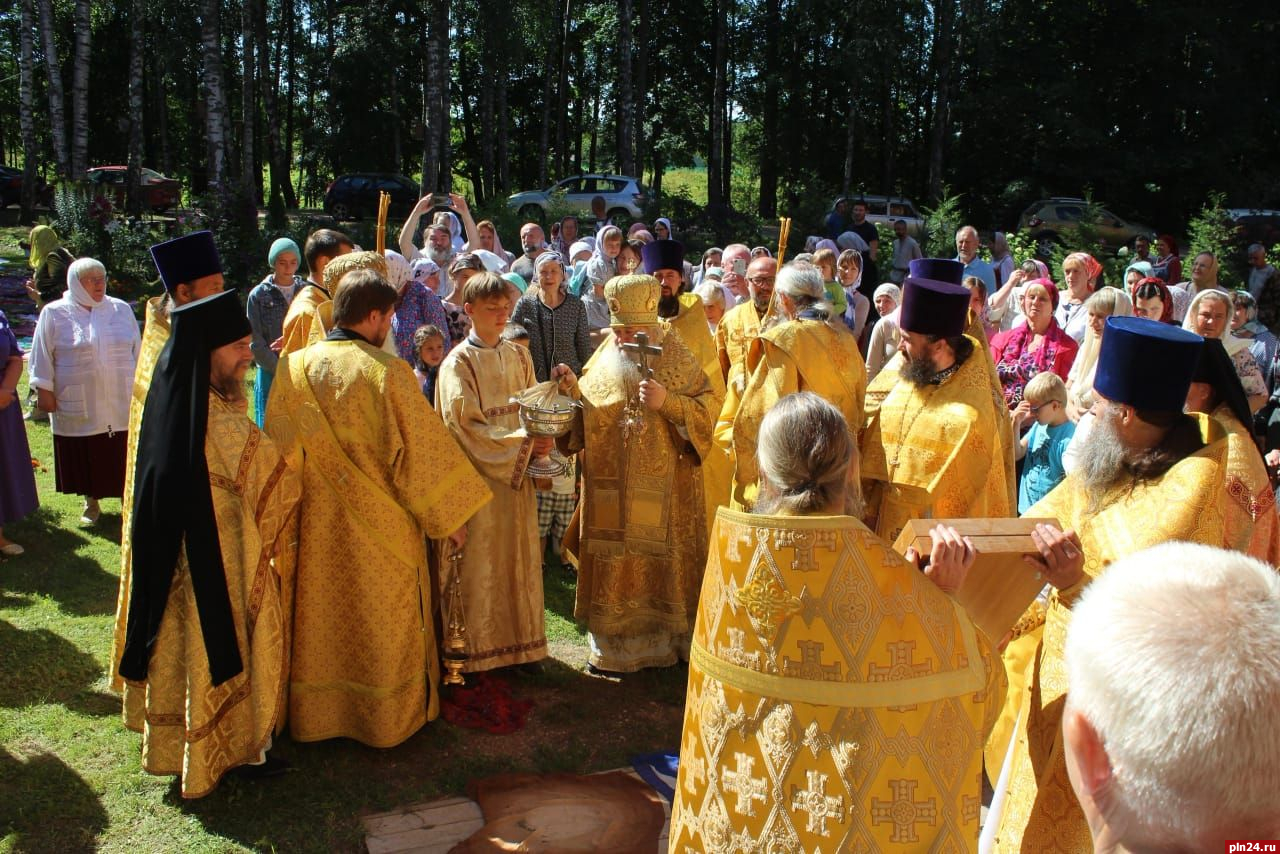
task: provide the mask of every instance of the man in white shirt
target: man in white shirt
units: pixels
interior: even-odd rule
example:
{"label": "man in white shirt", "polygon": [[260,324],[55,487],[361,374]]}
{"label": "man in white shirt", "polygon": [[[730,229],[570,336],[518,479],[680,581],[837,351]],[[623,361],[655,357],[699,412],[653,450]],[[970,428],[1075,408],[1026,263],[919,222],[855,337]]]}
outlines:
{"label": "man in white shirt", "polygon": [[906,221],[902,220],[896,220],[893,225],[895,236],[893,243],[893,266],[888,278],[894,283],[900,285],[908,272],[911,260],[923,258],[922,251],[917,241],[908,234]]}
{"label": "man in white shirt", "polygon": [[1268,279],[1276,272],[1275,267],[1268,263],[1266,257],[1266,249],[1262,244],[1254,243],[1248,247],[1247,254],[1250,269],[1247,282],[1248,290],[1256,300],[1259,296]]}

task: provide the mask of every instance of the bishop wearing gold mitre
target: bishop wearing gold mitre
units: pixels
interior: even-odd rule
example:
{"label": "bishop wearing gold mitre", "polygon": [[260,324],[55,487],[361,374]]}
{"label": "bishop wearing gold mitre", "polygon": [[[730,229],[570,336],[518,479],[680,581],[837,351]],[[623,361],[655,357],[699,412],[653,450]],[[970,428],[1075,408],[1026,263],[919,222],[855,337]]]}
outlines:
{"label": "bishop wearing gold mitre", "polygon": [[[562,453],[582,452],[584,487],[578,528],[570,532],[565,544],[580,562],[574,616],[588,628],[591,667],[601,671],[630,672],[648,667],[669,666],[686,657],[707,545],[701,461],[709,451],[718,401],[696,356],[670,325],[657,317],[660,283],[649,275],[613,277],[604,287],[613,336],[602,343],[577,386],[583,408],[569,435],[559,439]],[[574,380],[566,367],[557,366],[555,376]]]}
{"label": "bishop wearing gold mitre", "polygon": [[844,416],[852,434],[856,436],[862,422],[863,399],[866,387],[866,369],[855,339],[842,324],[828,323],[829,307],[820,270],[807,262],[793,262],[779,270],[773,292],[774,314],[759,337],[750,342],[745,367],[745,389],[730,389],[718,420],[715,437],[717,445],[726,449],[734,466],[730,507],[748,510],[754,502],[758,487],[756,444],[761,421],[778,400],[797,391],[812,391],[835,406]]}
{"label": "bishop wearing gold mitre", "polygon": [[[139,434],[145,403],[159,357],[170,336],[170,314],[173,309],[205,297],[215,295],[225,288],[220,258],[211,231],[200,231],[152,246],[150,252],[165,291],[163,295],[147,300],[145,311],[145,322],[130,400],[124,488],[121,504],[121,569],[113,643],[112,661],[118,661],[124,646],[128,605],[131,595],[132,571],[132,528],[131,521]],[[142,727],[142,692],[136,691],[126,696],[125,721],[134,730]],[[123,682],[113,668],[110,678],[111,689],[119,693],[124,691]]]}
{"label": "bishop wearing gold mitre", "polygon": [[1210,415],[1183,412],[1204,340],[1179,328],[1137,317],[1108,317],[1097,364],[1092,426],[1082,440],[1079,465],[1062,483],[1026,512],[1026,517],[1059,519],[1062,529],[1043,525],[1037,535],[1043,557],[1041,568],[1054,590],[1039,621],[1023,618],[1004,656],[1009,665],[1025,631],[1037,646],[1030,655],[1018,655],[1009,679],[1025,686],[1009,695],[1004,716],[1017,719],[1016,735],[1005,750],[987,748],[992,779],[1006,766],[1008,785],[1002,815],[996,815],[995,851],[1075,852],[1092,850],[1091,832],[1072,790],[1063,751],[1062,715],[1068,684],[1064,647],[1073,607],[1086,587],[1114,561],[1162,542],[1183,541],[1230,548],[1235,541],[1251,542],[1250,531],[1225,523],[1233,499],[1227,487],[1231,472],[1231,442],[1228,432]]}
{"label": "bishop wearing gold mitre", "polygon": [[899,324],[903,336],[900,346],[904,360],[899,379],[868,423],[861,440],[869,522],[877,534],[892,542],[912,518],[993,518],[1013,516],[1016,510],[1012,477],[1012,448],[1006,447],[1001,422],[1009,422],[1007,410],[993,397],[986,359],[976,341],[964,333],[968,319],[969,292],[958,283],[964,271],[959,262],[929,259],[927,264],[912,263],[912,273],[904,281]]}
{"label": "bishop wearing gold mitre", "polygon": [[309,279],[291,302],[282,325],[281,354],[292,353],[324,337],[332,321],[331,301],[337,281],[326,274],[329,264],[335,259],[352,252],[354,247],[349,237],[341,232],[321,228],[308,237],[304,251],[309,269]]}
{"label": "bishop wearing gold mitre", "polygon": [[373,269],[354,269],[338,280],[333,302],[333,327],[322,340],[282,357],[271,391],[265,428],[285,456],[301,470],[303,485],[289,703],[290,729],[296,742],[348,737],[378,748],[398,745],[438,714],[438,669],[425,538],[465,541],[464,523],[492,496],[487,485],[424,397],[408,362],[381,349],[389,333],[398,293]]}
{"label": "bishop wearing gold mitre", "polygon": [[[682,293],[684,269],[684,245],[676,240],[656,240],[642,247],[642,260],[645,273],[658,279],[661,289],[658,307],[659,318],[668,321],[698,360],[719,403],[724,402],[725,386],[715,342],[710,331],[701,299],[694,294]],[[713,446],[702,461],[704,493],[708,530],[714,519],[716,509],[728,503],[732,470],[729,458],[723,449]]]}
{"label": "bishop wearing gold mitre", "polygon": [[860,522],[856,445],[842,413],[813,393],[803,392],[782,398],[762,420],[758,444],[760,492],[753,515],[722,508],[713,535],[690,655],[688,691],[670,833],[670,851],[733,851],[874,852],[977,851],[982,796],[982,747],[1004,694],[1003,670],[992,644],[949,593],[958,589],[976,558],[971,544],[949,528],[937,528],[925,572],[911,551],[905,560]]}

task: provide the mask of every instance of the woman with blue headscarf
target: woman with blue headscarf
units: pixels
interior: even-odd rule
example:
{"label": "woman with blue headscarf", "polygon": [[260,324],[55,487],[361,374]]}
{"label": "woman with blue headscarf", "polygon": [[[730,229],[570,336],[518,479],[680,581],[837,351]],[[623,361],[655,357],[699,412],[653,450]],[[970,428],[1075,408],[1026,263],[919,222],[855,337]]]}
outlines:
{"label": "woman with blue headscarf", "polygon": [[296,243],[285,236],[274,241],[269,250],[268,259],[272,272],[250,291],[246,301],[246,312],[252,331],[251,350],[257,367],[254,386],[254,421],[261,427],[265,414],[269,391],[279,358],[279,352],[274,345],[282,336],[284,319],[294,297],[307,282],[297,274],[302,253]]}

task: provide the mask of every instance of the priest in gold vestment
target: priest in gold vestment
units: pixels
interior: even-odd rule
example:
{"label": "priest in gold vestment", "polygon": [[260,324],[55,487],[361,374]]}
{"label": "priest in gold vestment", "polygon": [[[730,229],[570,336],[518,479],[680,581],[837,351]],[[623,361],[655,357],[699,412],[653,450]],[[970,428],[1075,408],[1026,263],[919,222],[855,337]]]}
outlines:
{"label": "priest in gold vestment", "polygon": [[[682,293],[684,265],[684,245],[674,240],[656,240],[642,247],[642,260],[645,273],[659,280],[661,291],[658,307],[659,318],[667,321],[697,358],[720,405],[725,398],[725,385],[715,341],[711,333],[702,301],[696,294]],[[723,448],[713,445],[702,460],[704,503],[707,510],[707,530],[712,525],[717,508],[728,504],[732,469],[730,458]]]}
{"label": "priest in gold vestment", "polygon": [[802,262],[786,265],[778,274],[774,290],[775,320],[748,348],[745,389],[731,389],[719,416],[715,436],[716,446],[725,450],[734,465],[730,507],[750,510],[758,490],[756,443],[762,419],[782,397],[800,391],[813,391],[840,410],[855,438],[861,427],[863,402],[866,386],[866,369],[855,339],[842,324],[827,323],[829,310],[821,272],[812,265]]}
{"label": "priest in gold vestment", "polygon": [[288,663],[289,606],[300,482],[247,414],[242,382],[252,360],[249,325],[236,293],[224,292],[173,310],[172,334],[155,368],[138,442],[139,454],[131,519],[134,551],[125,640],[116,665],[125,682],[126,708],[137,714],[127,725],[142,734],[142,766],[152,774],[180,775],[183,798],[208,795],[227,771],[243,765],[255,777],[282,771],[283,762],[264,754],[282,725]]}
{"label": "priest in gold vestment", "polygon": [[900,320],[903,361],[900,378],[871,417],[862,437],[862,476],[867,486],[868,518],[877,534],[892,542],[911,518],[996,518],[1014,515],[1016,508],[1011,447],[1006,447],[1008,412],[992,391],[988,360],[974,339],[963,333],[968,321],[969,292],[957,283],[964,271],[959,262],[926,258],[912,263],[912,273],[904,281]]}
{"label": "priest in gold vestment", "polygon": [[974,559],[973,547],[949,529],[938,529],[926,572],[901,557],[857,520],[856,447],[841,413],[811,392],[784,397],[763,420],[759,444],[761,491],[756,515],[721,509],[713,537],[691,652],[683,735],[669,837],[671,851],[908,852],[977,850],[982,797],[981,749],[1004,693],[1003,669],[992,645],[948,592],[958,588]]}
{"label": "priest in gold vestment", "polygon": [[467,645],[464,671],[473,672],[534,662],[547,657],[541,553],[539,545],[537,500],[534,485],[527,473],[532,458],[544,456],[554,447],[554,438],[530,437],[520,423],[519,405],[511,399],[536,384],[532,361],[526,347],[501,337],[512,307],[506,281],[487,271],[471,277],[463,287],[464,308],[473,325],[468,337],[453,348],[440,367],[435,393],[441,417],[494,496],[468,523],[469,544],[458,566]]}
{"label": "priest in gold vestment", "polygon": [[762,323],[768,311],[777,271],[777,261],[771,257],[763,256],[751,261],[746,273],[750,299],[730,309],[724,314],[716,331],[716,344],[722,373],[728,388],[737,382],[739,389],[745,384],[745,367],[747,351],[752,340],[759,335]]}
{"label": "priest in gold vestment", "polygon": [[[133,483],[137,457],[137,443],[146,399],[157,362],[170,334],[169,314],[171,309],[223,291],[224,281],[219,256],[210,231],[200,231],[153,246],[150,250],[165,290],[163,295],[149,299],[146,304],[144,329],[136,367],[130,404],[124,487],[121,503],[121,567],[111,660],[117,663],[124,646],[128,604],[131,596],[132,566],[131,516],[133,503]],[[141,692],[129,692],[124,710],[124,721],[131,729],[139,730],[142,725]],[[109,678],[111,689],[118,693],[124,693],[124,683],[112,666]]]}
{"label": "priest in gold vestment", "polygon": [[[601,671],[624,672],[674,664],[687,654],[707,545],[700,459],[708,452],[718,402],[697,359],[671,327],[657,318],[660,284],[651,276],[633,275],[613,278],[605,287],[613,336],[602,344],[577,387],[584,408],[569,435],[559,440],[563,453],[582,452],[584,487],[579,526],[566,537],[566,544],[580,562],[574,617],[588,629],[591,667]],[[634,361],[627,344],[636,347]]]}
{"label": "priest in gold vestment", "polygon": [[1182,411],[1204,340],[1186,331],[1141,317],[1108,317],[1095,379],[1095,424],[1081,450],[1081,466],[1025,515],[1060,520],[1062,531],[1053,526],[1038,532],[1043,558],[1040,568],[1054,588],[1043,623],[1043,635],[1023,677],[1026,687],[1006,702],[1017,710],[1018,731],[1005,756],[1009,782],[1001,814],[988,817],[997,824],[994,842],[996,852],[1074,852],[1091,850],[1091,833],[1072,791],[1063,754],[1062,712],[1068,687],[1063,653],[1072,607],[1088,584],[1114,561],[1153,545],[1174,540],[1229,547],[1226,524],[1229,437],[1212,417]]}
{"label": "priest in gold vestment", "polygon": [[408,363],[381,350],[394,313],[396,290],[373,270],[355,270],[340,280],[334,299],[334,327],[323,340],[282,358],[271,392],[265,428],[289,461],[299,460],[303,483],[289,711],[290,731],[298,742],[348,736],[376,748],[398,745],[438,714],[438,661],[425,538],[450,538],[458,546],[465,541],[464,523],[491,497],[487,486],[423,396]]}

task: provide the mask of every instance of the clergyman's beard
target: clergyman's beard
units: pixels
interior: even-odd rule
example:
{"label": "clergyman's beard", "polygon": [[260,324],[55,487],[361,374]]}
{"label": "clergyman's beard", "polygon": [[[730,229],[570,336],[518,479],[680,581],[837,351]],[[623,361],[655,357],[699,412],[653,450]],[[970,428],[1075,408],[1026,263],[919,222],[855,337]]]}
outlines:
{"label": "clergyman's beard", "polygon": [[1108,405],[1101,416],[1096,416],[1091,429],[1080,444],[1076,476],[1088,496],[1088,512],[1093,513],[1099,510],[1106,495],[1125,479],[1127,473],[1126,464],[1129,459],[1129,452],[1120,435],[1118,428],[1120,411]]}
{"label": "clergyman's beard", "polygon": [[451,247],[437,248],[433,246],[428,246],[428,257],[443,270],[447,268],[453,258],[453,251]]}
{"label": "clergyman's beard", "polygon": [[759,295],[758,293],[752,295],[753,303],[759,317],[763,318],[767,312],[770,304],[771,295]]}
{"label": "clergyman's beard", "polygon": [[595,368],[604,378],[607,384],[611,386],[617,384],[624,387],[626,399],[630,400],[638,396],[641,374],[638,364],[615,342],[615,346],[602,353],[598,364]]}
{"label": "clergyman's beard", "polygon": [[905,354],[905,363],[900,372],[900,377],[915,386],[921,387],[929,383],[939,371],[935,363],[931,357],[913,357]]}
{"label": "clergyman's beard", "polygon": [[232,402],[238,402],[245,399],[243,379],[239,379],[233,374],[210,373],[210,387],[225,400]]}
{"label": "clergyman's beard", "polygon": [[680,304],[679,297],[675,295],[665,296],[660,297],[658,304],[658,317],[665,319],[675,318],[679,314]]}

